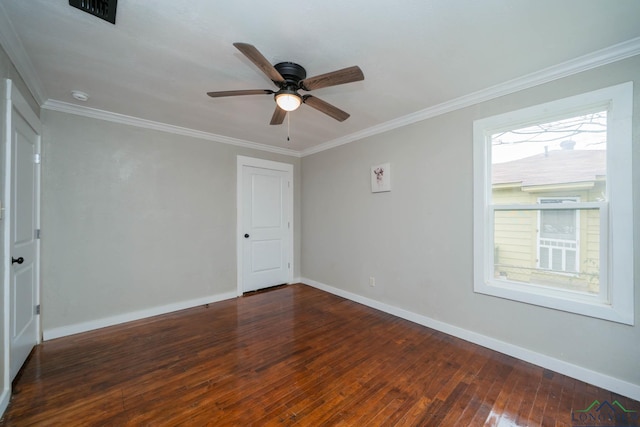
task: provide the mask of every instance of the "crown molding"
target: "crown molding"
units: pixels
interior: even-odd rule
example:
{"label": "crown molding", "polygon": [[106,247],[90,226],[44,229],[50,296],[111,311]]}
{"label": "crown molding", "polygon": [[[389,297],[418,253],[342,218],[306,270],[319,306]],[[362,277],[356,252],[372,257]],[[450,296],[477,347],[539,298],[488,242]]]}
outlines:
{"label": "crown molding", "polygon": [[45,90],[31,61],[27,54],[22,43],[15,30],[13,25],[0,1],[0,45],[2,46],[38,104],[42,105],[47,98]]}
{"label": "crown molding", "polygon": [[460,109],[579,73],[640,54],[640,36],[544,69],[415,112],[300,151],[272,146],[264,144],[166,124],[96,109],[89,108],[54,100],[47,99],[45,90],[1,2],[0,3],[0,43],[36,100],[43,108],[58,111],[182,135],[248,148],[296,157],[304,157],[346,144]]}
{"label": "crown molding", "polygon": [[611,63],[632,57],[640,54],[640,37],[629,40],[588,54],[494,86],[442,103],[378,125],[338,138],[302,151],[300,156],[303,157],[317,153],[368,137],[431,118],[450,112],[556,80]]}
{"label": "crown molding", "polygon": [[300,152],[295,150],[277,147],[235,138],[162,123],[130,116],[68,103],[54,100],[47,100],[42,106],[43,109],[67,113],[137,127],[191,137],[247,148],[295,157],[301,157]]}

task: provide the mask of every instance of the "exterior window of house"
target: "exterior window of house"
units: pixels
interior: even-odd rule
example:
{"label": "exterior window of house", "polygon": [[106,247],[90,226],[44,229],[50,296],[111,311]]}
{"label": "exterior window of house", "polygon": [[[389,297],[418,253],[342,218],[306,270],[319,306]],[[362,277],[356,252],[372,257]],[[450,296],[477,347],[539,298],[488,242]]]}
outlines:
{"label": "exterior window of house", "polygon": [[[579,227],[579,216],[577,210],[540,210],[538,216],[539,220],[537,228],[538,235],[537,266],[541,269],[562,273],[579,273],[579,237],[577,231]],[[554,203],[579,202],[579,197],[567,198],[552,198],[544,197],[539,199],[539,203]]]}
{"label": "exterior window of house", "polygon": [[633,325],[633,265],[631,163],[632,83],[620,85],[481,120],[474,122],[474,286],[476,292]]}

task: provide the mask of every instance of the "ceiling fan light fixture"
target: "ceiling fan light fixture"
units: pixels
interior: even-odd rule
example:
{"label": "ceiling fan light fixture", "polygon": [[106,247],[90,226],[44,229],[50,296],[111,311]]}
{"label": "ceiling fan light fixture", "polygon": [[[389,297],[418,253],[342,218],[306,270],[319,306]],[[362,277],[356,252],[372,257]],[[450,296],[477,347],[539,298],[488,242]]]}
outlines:
{"label": "ceiling fan light fixture", "polygon": [[291,90],[284,89],[275,94],[275,100],[277,104],[282,110],[289,111],[293,111],[297,109],[302,103],[302,99],[299,94]]}

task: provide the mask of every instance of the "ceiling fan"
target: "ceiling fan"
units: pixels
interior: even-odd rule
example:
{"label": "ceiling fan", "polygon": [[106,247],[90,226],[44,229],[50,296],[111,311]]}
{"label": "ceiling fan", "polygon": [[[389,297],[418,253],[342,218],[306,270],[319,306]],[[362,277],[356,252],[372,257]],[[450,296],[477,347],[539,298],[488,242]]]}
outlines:
{"label": "ceiling fan", "polygon": [[287,112],[295,110],[303,103],[341,122],[347,119],[350,115],[344,111],[318,98],[308,94],[299,95],[298,90],[310,91],[322,88],[364,80],[364,76],[358,65],[307,78],[306,71],[301,65],[291,62],[283,62],[273,65],[252,45],[244,43],[233,43],[235,47],[251,61],[278,87],[277,92],[269,89],[220,91],[206,93],[212,97],[220,97],[250,95],[273,94],[276,105],[270,124],[275,125],[282,124]]}

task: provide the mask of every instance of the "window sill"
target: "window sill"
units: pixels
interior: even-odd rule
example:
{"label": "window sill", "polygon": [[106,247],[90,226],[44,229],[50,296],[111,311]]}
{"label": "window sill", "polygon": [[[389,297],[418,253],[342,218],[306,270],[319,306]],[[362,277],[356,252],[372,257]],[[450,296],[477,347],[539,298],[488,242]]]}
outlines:
{"label": "window sill", "polygon": [[475,283],[473,290],[477,293],[506,299],[543,307],[615,322],[630,325],[634,324],[633,317],[615,308],[611,303],[599,300],[597,295],[591,295],[581,292],[560,290],[534,285],[522,284],[505,280],[490,280],[486,282]]}

